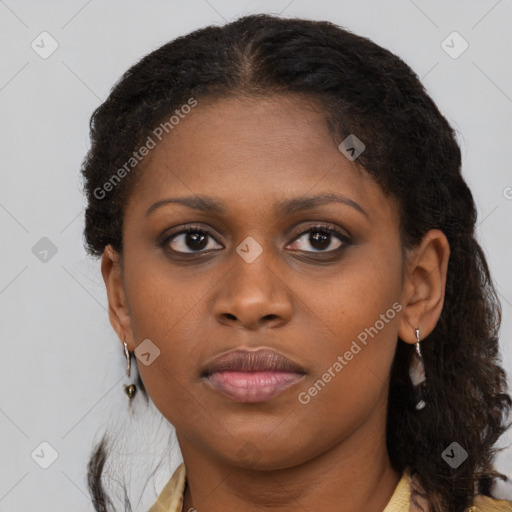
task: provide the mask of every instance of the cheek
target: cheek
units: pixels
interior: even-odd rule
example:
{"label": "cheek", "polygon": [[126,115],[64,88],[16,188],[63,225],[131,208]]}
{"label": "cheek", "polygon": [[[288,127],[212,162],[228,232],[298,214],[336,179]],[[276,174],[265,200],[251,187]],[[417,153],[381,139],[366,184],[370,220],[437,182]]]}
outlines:
{"label": "cheek", "polygon": [[314,363],[312,375],[304,385],[298,402],[320,408],[339,408],[354,413],[359,410],[364,414],[364,409],[372,406],[387,388],[389,374],[397,342],[399,319],[402,306],[399,301],[401,296],[401,260],[395,254],[376,250],[361,252],[358,261],[339,268],[326,282],[302,280],[303,286],[307,287],[316,299],[311,303],[315,318],[320,319],[325,327],[324,332],[328,338],[323,337],[320,351],[318,346],[308,355]]}
{"label": "cheek", "polygon": [[[321,279],[301,279],[301,297],[311,297],[310,305],[317,318],[327,326],[332,337],[331,345],[337,350],[349,347],[351,342],[359,337],[363,342],[369,328],[375,337],[397,339],[392,334],[396,334],[398,313],[401,308],[399,301],[401,297],[401,262],[399,250],[384,250],[376,244],[372,247],[362,248],[352,251],[340,266]],[[379,331],[376,336],[374,326]]]}
{"label": "cheek", "polygon": [[196,370],[197,356],[204,334],[200,332],[199,324],[194,320],[198,316],[207,287],[203,279],[195,283],[181,283],[179,278],[167,269],[165,272],[156,266],[150,271],[139,272],[142,266],[134,265],[126,275],[131,277],[126,283],[126,290],[129,301],[131,327],[136,349],[144,340],[149,339],[159,354],[149,365],[145,365],[142,358],[137,358],[137,366],[145,386],[153,402],[170,421],[177,410],[183,412],[191,398],[187,394],[186,386],[190,383]]}
{"label": "cheek", "polygon": [[127,297],[129,301],[131,325],[136,345],[146,338],[150,339],[159,346],[161,350],[180,339],[175,334],[186,327],[190,327],[194,313],[200,305],[209,286],[203,277],[194,277],[185,279],[182,272],[165,262],[158,261],[143,265],[135,261],[127,262],[125,275],[129,276],[125,284]]}

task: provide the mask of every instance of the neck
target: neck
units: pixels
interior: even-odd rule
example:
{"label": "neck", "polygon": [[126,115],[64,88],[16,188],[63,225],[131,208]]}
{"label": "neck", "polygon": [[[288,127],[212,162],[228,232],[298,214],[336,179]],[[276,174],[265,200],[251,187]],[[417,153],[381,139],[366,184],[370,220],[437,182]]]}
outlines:
{"label": "neck", "polygon": [[294,466],[272,470],[249,469],[207,456],[205,452],[177,432],[178,439],[187,471],[187,485],[184,498],[183,511],[213,512],[220,510],[243,510],[249,512],[259,512],[271,508],[276,512],[289,512],[293,510],[321,510],[325,512],[382,512],[389,501],[401,477],[391,466],[385,445],[385,435],[382,431],[364,432],[359,429],[350,436],[324,453]]}

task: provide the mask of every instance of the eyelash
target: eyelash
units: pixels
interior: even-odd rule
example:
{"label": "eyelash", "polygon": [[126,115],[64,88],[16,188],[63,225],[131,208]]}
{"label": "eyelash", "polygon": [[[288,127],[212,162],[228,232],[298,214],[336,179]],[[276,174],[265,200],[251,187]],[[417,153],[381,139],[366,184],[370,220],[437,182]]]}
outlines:
{"label": "eyelash", "polygon": [[[318,224],[311,226],[297,234],[295,236],[288,246],[307,233],[314,232],[321,232],[331,236],[335,236],[342,244],[340,247],[326,251],[302,251],[298,250],[298,252],[303,252],[311,254],[335,254],[340,252],[352,243],[351,239],[346,235],[342,233],[332,224],[328,223],[324,224]],[[205,228],[195,225],[191,225],[175,233],[171,234],[162,241],[160,245],[162,248],[167,249],[171,241],[177,236],[190,233],[205,235],[215,240],[215,242],[219,243],[213,235]],[[186,252],[177,251],[169,248],[169,250],[176,254],[188,257],[192,257],[210,252],[205,250]],[[219,249],[214,249],[215,251]]]}

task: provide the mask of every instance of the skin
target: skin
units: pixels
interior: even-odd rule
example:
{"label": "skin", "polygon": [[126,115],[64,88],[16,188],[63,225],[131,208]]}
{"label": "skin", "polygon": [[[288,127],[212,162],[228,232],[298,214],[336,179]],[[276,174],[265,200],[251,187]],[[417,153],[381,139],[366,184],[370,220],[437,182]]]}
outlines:
{"label": "skin", "polygon": [[[102,258],[102,272],[107,290],[111,324],[132,352],[144,339],[151,339],[161,353],[150,365],[137,365],[152,401],[174,427],[184,459],[188,483],[183,510],[213,511],[310,510],[357,512],[382,512],[402,475],[392,469],[385,445],[385,423],[390,369],[397,342],[416,343],[414,328],[419,327],[425,344],[442,310],[449,250],[445,235],[436,229],[428,232],[419,246],[401,253],[398,205],[366,173],[340,153],[320,111],[300,97],[274,96],[266,98],[242,97],[202,100],[145,159],[138,183],[126,206],[123,231],[124,248],[121,256],[108,245]],[[214,356],[239,347],[273,347],[307,369],[307,376],[298,384],[265,403],[250,404],[236,403],[209,388],[200,375],[202,366]],[[402,308],[307,405],[298,402],[298,393],[306,391],[347,351],[363,330],[374,325],[395,302]],[[331,202],[283,215],[273,211],[282,200],[332,192],[356,202],[365,213],[350,205]],[[204,195],[225,203],[225,213],[203,212],[173,202],[146,214],[147,209],[163,198]],[[191,223],[211,232],[200,258],[194,257],[194,249],[181,234],[162,247],[157,243]],[[309,227],[330,223],[351,242],[347,244],[332,234],[320,251],[311,241]],[[235,250],[250,235],[264,249],[258,258],[249,264]]]}

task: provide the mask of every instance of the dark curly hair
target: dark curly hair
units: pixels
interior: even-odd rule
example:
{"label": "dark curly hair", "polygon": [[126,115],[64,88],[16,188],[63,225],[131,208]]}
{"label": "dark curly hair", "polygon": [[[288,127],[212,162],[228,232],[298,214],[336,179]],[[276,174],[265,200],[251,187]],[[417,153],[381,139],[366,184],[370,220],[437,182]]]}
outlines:
{"label": "dark curly hair", "polygon": [[[507,479],[491,466],[497,450],[494,446],[500,435],[508,428],[506,424],[512,401],[507,391],[506,376],[499,359],[498,332],[501,319],[501,309],[483,252],[475,238],[476,207],[471,193],[461,174],[461,155],[453,130],[426,92],[416,75],[400,58],[370,41],[328,22],[281,18],[263,14],[243,17],[223,26],[209,26],[178,38],[153,51],[128,70],[114,86],[107,100],[94,111],[90,125],[91,147],[81,167],[88,201],[85,231],[86,248],[91,255],[100,256],[108,243],[122,253],[123,212],[137,178],[136,167],[106,193],[104,185],[160,123],[188,101],[239,95],[293,94],[308,98],[321,107],[332,136],[340,141],[354,133],[367,146],[356,162],[399,204],[401,237],[404,250],[417,245],[428,230],[439,229],[448,237],[450,252],[444,306],[439,320],[422,351],[428,376],[428,407],[416,411],[408,371],[414,346],[398,341],[391,373],[387,421],[387,448],[393,467],[400,473],[406,470],[417,475],[435,511],[461,512],[472,503],[475,492],[491,496],[495,478]],[[89,487],[96,511],[107,511],[110,503],[100,479],[109,449],[105,437],[95,447],[88,466]],[[453,470],[440,455],[454,440],[468,451],[468,460]],[[138,384],[147,401],[147,393],[139,376]]]}

